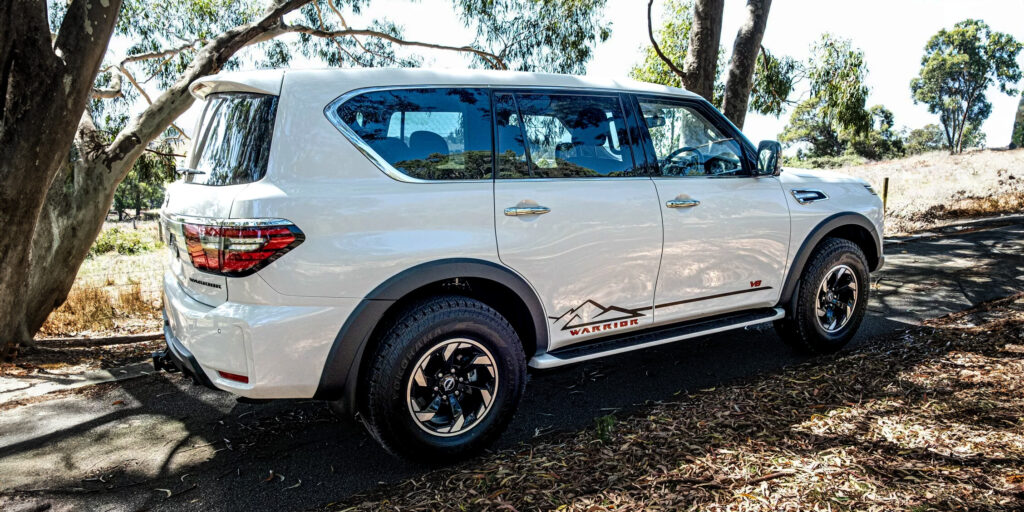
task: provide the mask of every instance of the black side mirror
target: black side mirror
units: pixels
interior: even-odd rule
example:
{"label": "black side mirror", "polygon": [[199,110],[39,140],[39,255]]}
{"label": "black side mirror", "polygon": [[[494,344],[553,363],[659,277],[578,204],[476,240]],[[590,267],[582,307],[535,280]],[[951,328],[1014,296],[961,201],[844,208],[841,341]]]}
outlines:
{"label": "black side mirror", "polygon": [[770,140],[766,140],[759,143],[757,154],[758,155],[757,170],[757,175],[767,175],[778,176],[781,172],[781,168],[779,165],[779,159],[782,149],[780,142]]}

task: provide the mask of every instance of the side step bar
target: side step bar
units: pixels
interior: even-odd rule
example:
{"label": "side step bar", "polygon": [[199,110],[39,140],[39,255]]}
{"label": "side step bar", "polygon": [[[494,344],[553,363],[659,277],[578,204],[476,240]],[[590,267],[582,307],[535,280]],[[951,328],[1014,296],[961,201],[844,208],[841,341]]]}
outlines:
{"label": "side step bar", "polygon": [[530,367],[538,369],[546,369],[655,346],[777,320],[785,317],[785,311],[781,308],[763,308],[705,318],[677,324],[634,332],[611,338],[606,338],[567,347],[534,356],[529,362]]}

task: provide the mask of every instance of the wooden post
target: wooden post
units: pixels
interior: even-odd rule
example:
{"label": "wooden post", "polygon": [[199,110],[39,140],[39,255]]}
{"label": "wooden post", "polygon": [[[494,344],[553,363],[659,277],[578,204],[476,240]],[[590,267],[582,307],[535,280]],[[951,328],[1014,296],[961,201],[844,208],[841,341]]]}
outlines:
{"label": "wooden post", "polygon": [[885,177],[883,180],[882,190],[883,212],[883,216],[886,210],[887,200],[889,185],[889,178]]}

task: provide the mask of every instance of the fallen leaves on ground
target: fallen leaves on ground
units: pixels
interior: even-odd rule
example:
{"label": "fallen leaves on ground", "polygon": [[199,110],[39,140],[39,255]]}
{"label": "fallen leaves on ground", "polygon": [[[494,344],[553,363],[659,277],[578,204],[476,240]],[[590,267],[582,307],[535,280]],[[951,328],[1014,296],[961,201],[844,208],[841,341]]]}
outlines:
{"label": "fallen leaves on ground", "polygon": [[1024,295],[1018,295],[901,332],[849,354],[821,358],[779,373],[685,396],[678,402],[658,404],[590,430],[549,436],[516,450],[500,452],[329,505],[330,510],[537,510],[603,511],[614,510],[1024,510]]}

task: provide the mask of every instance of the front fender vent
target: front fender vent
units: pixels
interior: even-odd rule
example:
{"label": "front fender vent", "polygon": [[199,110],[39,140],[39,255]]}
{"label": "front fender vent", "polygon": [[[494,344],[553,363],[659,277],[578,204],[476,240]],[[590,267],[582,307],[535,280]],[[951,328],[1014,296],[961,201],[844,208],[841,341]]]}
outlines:
{"label": "front fender vent", "polygon": [[807,204],[828,199],[828,196],[823,192],[819,190],[809,189],[793,189],[791,192],[796,201],[801,204]]}

